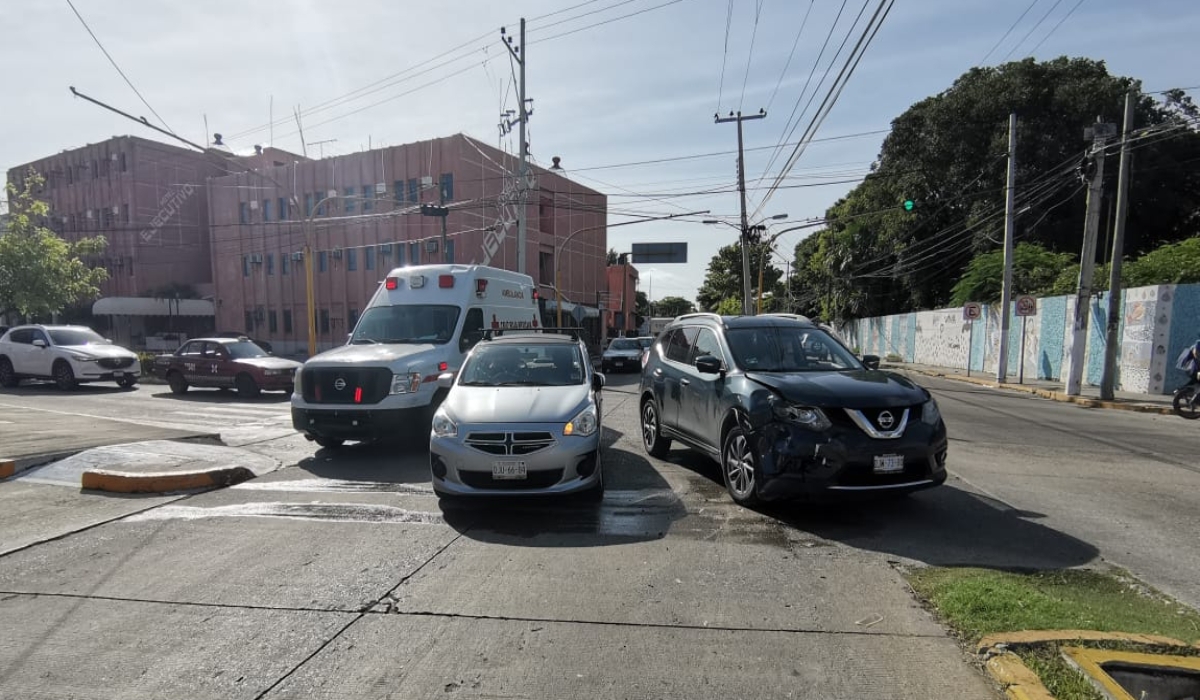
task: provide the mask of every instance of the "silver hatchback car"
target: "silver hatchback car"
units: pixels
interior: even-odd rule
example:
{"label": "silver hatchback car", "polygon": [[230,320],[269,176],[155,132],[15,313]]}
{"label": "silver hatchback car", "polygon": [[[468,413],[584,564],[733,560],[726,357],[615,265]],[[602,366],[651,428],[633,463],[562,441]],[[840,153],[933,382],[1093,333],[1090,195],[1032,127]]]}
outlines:
{"label": "silver hatchback car", "polygon": [[604,481],[601,459],[601,392],[605,377],[592,370],[585,345],[575,336],[547,333],[524,333],[481,342],[472,350],[457,375],[443,374],[438,383],[451,389],[432,419],[430,454],[433,489],[441,496],[583,494],[597,501],[603,497]]}

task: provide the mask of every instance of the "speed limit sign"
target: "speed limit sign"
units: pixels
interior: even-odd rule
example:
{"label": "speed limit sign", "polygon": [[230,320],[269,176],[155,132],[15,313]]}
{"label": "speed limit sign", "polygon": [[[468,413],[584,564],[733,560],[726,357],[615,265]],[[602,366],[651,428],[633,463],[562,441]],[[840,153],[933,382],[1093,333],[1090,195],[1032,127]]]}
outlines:
{"label": "speed limit sign", "polygon": [[1022,317],[1035,316],[1037,313],[1037,304],[1035,296],[1023,295],[1016,298],[1016,317]]}

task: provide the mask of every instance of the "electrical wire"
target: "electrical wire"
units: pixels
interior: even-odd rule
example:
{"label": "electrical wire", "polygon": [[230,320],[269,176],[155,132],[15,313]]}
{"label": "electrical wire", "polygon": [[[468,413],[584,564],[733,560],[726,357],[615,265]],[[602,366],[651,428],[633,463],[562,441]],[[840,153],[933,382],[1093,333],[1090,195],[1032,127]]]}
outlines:
{"label": "electrical wire", "polygon": [[738,111],[742,111],[744,104],[744,97],[748,80],[749,73],[752,65],[752,61],[756,40],[757,32],[764,0],[757,0],[751,39],[744,76],[742,89],[739,101]]}
{"label": "electrical wire", "polygon": [[1083,4],[1084,0],[1078,0],[1070,9],[1030,51],[1026,56],[1031,57],[1062,24]]}
{"label": "electrical wire", "polygon": [[728,49],[733,11],[733,0],[729,0],[727,10],[727,22],[725,32],[725,37],[723,50],[722,65],[720,75],[717,108],[717,113],[721,113],[721,105],[723,97],[723,85],[728,54]]}
{"label": "electrical wire", "polygon": [[[776,96],[787,73],[812,10],[815,4],[815,0],[810,0],[810,4],[805,13],[782,71],[775,87],[767,103],[765,110],[769,112]],[[718,112],[720,111],[718,104]]]}
{"label": "electrical wire", "polygon": [[991,56],[1018,25],[1040,0],[1033,0],[1015,21],[1010,26],[1003,35],[987,53],[976,65],[981,65],[986,63],[987,59]]}
{"label": "electrical wire", "polygon": [[1051,7],[1041,19],[1036,23],[1030,29],[1008,52],[1001,61],[1001,63],[1007,62],[1009,58],[1045,21],[1056,8],[1061,4],[1062,0],[1056,0]]}
{"label": "electrical wire", "polygon": [[641,15],[649,12],[676,4],[685,0],[670,0],[660,4],[623,15],[601,21],[582,27],[539,39],[536,41],[529,41],[528,44],[540,43],[571,35],[576,33],[625,19]]}

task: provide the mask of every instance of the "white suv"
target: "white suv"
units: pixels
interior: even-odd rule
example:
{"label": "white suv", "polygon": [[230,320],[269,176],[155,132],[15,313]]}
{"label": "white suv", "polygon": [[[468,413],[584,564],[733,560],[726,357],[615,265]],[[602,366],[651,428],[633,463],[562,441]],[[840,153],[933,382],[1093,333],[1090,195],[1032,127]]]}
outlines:
{"label": "white suv", "polygon": [[0,339],[0,387],[14,387],[23,379],[52,379],[61,390],[71,390],[81,382],[114,381],[123,388],[131,388],[136,384],[140,375],[140,363],[136,354],[127,349],[114,345],[91,329],[83,326],[59,326],[27,325],[10,328]]}

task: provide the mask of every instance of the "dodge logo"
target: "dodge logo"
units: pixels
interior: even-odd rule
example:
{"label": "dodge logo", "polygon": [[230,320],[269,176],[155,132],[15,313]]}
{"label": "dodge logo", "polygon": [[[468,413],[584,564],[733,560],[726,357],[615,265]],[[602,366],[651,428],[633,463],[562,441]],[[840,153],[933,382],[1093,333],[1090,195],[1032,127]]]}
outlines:
{"label": "dodge logo", "polygon": [[[334,388],[339,391],[346,389],[347,384],[344,378],[338,377],[334,383]],[[889,418],[889,424],[890,422],[890,416]]]}
{"label": "dodge logo", "polygon": [[891,428],[895,421],[894,416],[888,411],[884,411],[878,414],[877,420],[880,427],[886,430]]}

